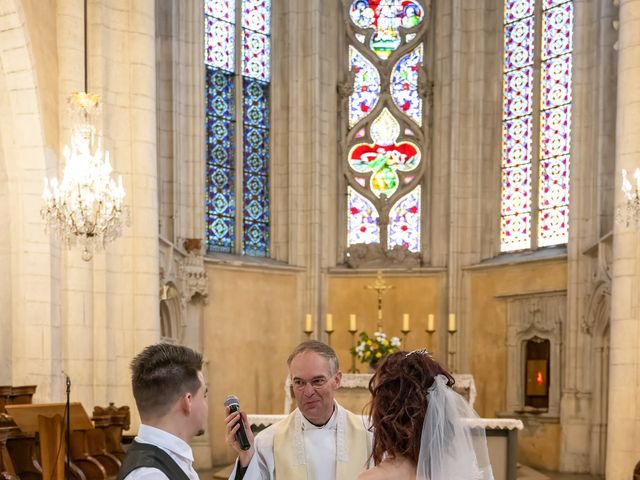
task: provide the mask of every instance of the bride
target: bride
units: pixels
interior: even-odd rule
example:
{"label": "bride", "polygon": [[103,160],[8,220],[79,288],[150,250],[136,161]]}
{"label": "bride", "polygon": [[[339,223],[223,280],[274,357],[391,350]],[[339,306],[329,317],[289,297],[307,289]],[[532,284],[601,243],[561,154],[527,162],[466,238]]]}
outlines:
{"label": "bride", "polygon": [[473,422],[478,416],[465,399],[451,389],[454,379],[424,349],[412,352],[398,352],[389,356],[377,370],[368,385],[372,396],[370,407],[371,421],[374,434],[372,457],[376,467],[359,475],[358,480],[377,480],[382,479],[405,480],[494,480],[488,456],[484,428],[473,428]]}

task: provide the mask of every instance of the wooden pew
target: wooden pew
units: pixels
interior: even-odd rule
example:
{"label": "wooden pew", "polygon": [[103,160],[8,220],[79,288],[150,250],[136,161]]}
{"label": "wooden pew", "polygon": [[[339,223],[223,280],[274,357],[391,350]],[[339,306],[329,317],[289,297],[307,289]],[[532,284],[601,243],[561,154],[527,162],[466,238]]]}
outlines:
{"label": "wooden pew", "polygon": [[107,408],[97,406],[94,407],[92,419],[97,429],[103,430],[106,444],[105,450],[112,455],[117,458],[121,463],[124,458],[125,454],[122,439],[124,430],[130,429],[130,411],[128,406],[117,407],[111,402]]}
{"label": "wooden pew", "polygon": [[27,404],[31,403],[37,386],[0,386],[0,474],[7,478],[19,478],[23,480],[42,480],[42,470],[37,455],[36,436],[32,434],[27,434],[20,431],[11,417],[6,412],[5,405]]}

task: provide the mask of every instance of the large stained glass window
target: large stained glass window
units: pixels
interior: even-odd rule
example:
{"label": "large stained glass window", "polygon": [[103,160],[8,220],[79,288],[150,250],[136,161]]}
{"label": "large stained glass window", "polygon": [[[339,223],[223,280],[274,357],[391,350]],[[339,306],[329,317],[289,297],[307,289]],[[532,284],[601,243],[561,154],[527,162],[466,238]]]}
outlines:
{"label": "large stained glass window", "polygon": [[424,103],[425,91],[419,86],[426,84],[424,45],[428,0],[353,0],[348,11],[348,69],[353,89],[349,88],[348,110],[345,114],[345,169],[347,180],[347,244],[349,248],[359,245],[378,244],[382,250],[403,249],[416,254],[421,250],[423,200],[421,187],[425,171],[424,130],[426,107]]}
{"label": "large stained glass window", "polygon": [[206,238],[209,252],[236,253],[253,256],[269,257],[270,233],[269,172],[270,156],[270,0],[205,0],[205,53],[206,87],[206,216],[207,227]]}
{"label": "large stained glass window", "polygon": [[573,2],[565,0],[505,0],[502,149],[501,251],[506,252],[562,244],[568,241],[572,58]]}

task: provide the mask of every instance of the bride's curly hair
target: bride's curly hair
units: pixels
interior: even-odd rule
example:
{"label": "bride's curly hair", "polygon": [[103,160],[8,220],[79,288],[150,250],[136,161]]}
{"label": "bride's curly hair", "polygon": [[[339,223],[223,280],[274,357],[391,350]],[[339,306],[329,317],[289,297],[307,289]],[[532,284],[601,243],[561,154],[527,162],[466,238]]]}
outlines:
{"label": "bride's curly hair", "polygon": [[453,387],[454,379],[447,371],[424,351],[409,352],[401,351],[389,356],[378,368],[368,384],[372,398],[369,406],[371,418],[371,428],[374,434],[372,457],[376,466],[386,457],[394,458],[402,456],[417,464],[419,454],[422,429],[428,403],[427,391],[437,375],[445,375],[448,379],[448,385]]}

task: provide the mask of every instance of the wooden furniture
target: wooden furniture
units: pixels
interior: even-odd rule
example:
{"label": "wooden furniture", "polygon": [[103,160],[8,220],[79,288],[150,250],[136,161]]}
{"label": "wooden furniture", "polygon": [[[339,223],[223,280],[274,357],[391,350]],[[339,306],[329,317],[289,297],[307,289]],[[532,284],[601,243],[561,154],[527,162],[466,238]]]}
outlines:
{"label": "wooden furniture", "polygon": [[25,386],[0,386],[0,476],[7,478],[19,478],[23,480],[42,480],[42,471],[37,456],[36,441],[35,434],[26,434],[20,431],[11,417],[6,414],[5,405],[24,404],[30,404],[36,389],[35,384]]}
{"label": "wooden furniture", "polygon": [[122,443],[123,435],[123,431],[130,429],[130,410],[128,406],[117,407],[111,402],[107,408],[97,406],[94,407],[92,419],[94,421],[96,429],[101,429],[104,433],[106,445],[106,451],[121,461],[124,459],[125,453]]}
{"label": "wooden furniture", "polygon": [[[64,462],[66,449],[63,441],[64,433],[65,403],[60,403],[47,404],[5,405],[6,410],[23,433],[38,432],[40,441],[40,453],[43,479],[52,480],[64,480]],[[85,430],[94,428],[84,409],[80,403],[70,403],[70,424],[71,430]]]}
{"label": "wooden furniture", "polygon": [[7,441],[10,436],[18,431],[17,427],[0,427],[0,477],[9,478],[17,478],[16,469],[7,448]]}

